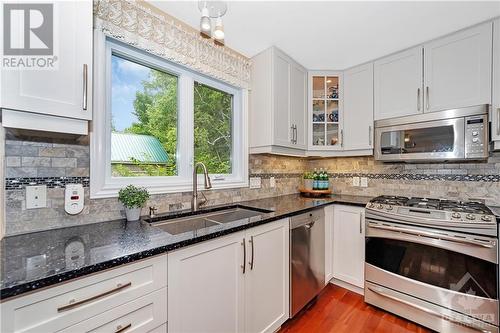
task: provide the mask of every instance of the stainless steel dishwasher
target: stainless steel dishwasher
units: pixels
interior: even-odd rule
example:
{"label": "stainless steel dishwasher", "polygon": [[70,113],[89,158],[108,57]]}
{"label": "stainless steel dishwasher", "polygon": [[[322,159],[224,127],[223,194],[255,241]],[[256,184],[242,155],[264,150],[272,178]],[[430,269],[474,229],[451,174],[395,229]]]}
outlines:
{"label": "stainless steel dishwasher", "polygon": [[292,318],[321,291],[325,284],[325,232],[324,209],[318,209],[291,218],[290,223],[290,293],[291,297],[290,308],[290,314]]}

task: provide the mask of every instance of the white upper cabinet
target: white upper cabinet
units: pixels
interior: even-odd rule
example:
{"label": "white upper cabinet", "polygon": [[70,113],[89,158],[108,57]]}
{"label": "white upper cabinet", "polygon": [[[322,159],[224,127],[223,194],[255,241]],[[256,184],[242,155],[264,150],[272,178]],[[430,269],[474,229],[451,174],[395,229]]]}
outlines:
{"label": "white upper cabinet", "polygon": [[[495,145],[500,145],[500,19],[497,19],[494,23],[494,34],[493,65],[493,86],[492,93],[493,91],[492,102],[492,132],[491,130],[492,140],[499,142]],[[500,147],[495,147],[496,149],[500,148]]]}
{"label": "white upper cabinet", "polygon": [[92,7],[92,1],[56,1],[54,5],[54,51],[57,56],[57,70],[3,70],[2,77],[1,107],[14,110],[26,111],[49,115],[88,120],[92,118]]}
{"label": "white upper cabinet", "polygon": [[428,43],[424,45],[424,96],[425,112],[430,112],[491,103],[491,79],[492,47],[492,23],[489,22]]}
{"label": "white upper cabinet", "polygon": [[283,52],[275,47],[271,47],[252,58],[252,81],[250,95],[250,110],[249,114],[250,130],[250,153],[282,153],[294,155],[305,155],[306,143],[306,118],[307,70]]}
{"label": "white upper cabinet", "polygon": [[343,112],[344,120],[343,124],[344,136],[344,149],[348,150],[373,149],[373,63],[365,64],[345,71],[343,76],[344,80],[344,91]]}
{"label": "white upper cabinet", "polygon": [[422,47],[417,47],[392,55],[374,62],[374,120],[391,118],[409,115],[419,113],[423,111],[422,71]]}

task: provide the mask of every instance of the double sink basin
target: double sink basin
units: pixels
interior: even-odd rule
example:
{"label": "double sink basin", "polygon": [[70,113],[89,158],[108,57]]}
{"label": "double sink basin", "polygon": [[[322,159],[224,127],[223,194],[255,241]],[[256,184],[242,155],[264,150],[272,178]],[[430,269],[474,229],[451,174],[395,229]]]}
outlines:
{"label": "double sink basin", "polygon": [[195,215],[191,215],[184,217],[176,218],[162,217],[148,218],[144,220],[155,226],[170,234],[175,235],[224,224],[250,218],[272,212],[273,211],[242,206],[235,206],[237,207],[222,208],[218,210],[207,213],[203,213]]}

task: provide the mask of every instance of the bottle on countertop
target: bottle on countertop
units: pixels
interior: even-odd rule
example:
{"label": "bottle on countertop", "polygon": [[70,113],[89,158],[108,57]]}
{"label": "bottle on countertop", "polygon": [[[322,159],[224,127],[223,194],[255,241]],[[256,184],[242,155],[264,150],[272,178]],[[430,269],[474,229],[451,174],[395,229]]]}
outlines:
{"label": "bottle on countertop", "polygon": [[313,190],[317,190],[318,189],[318,185],[319,181],[317,169],[315,168],[313,172]]}
{"label": "bottle on countertop", "polygon": [[325,168],[324,176],[325,182],[325,190],[328,190],[330,186],[329,175],[328,176],[328,172]]}

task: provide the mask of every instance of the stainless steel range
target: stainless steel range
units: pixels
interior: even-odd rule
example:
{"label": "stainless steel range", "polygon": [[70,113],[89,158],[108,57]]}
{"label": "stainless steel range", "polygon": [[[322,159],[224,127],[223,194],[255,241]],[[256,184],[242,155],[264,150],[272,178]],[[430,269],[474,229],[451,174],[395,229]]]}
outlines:
{"label": "stainless steel range", "polygon": [[476,202],[466,202],[434,199],[381,196],[370,201],[366,207],[365,301],[440,332],[499,332],[498,227],[495,216],[484,204]]}

